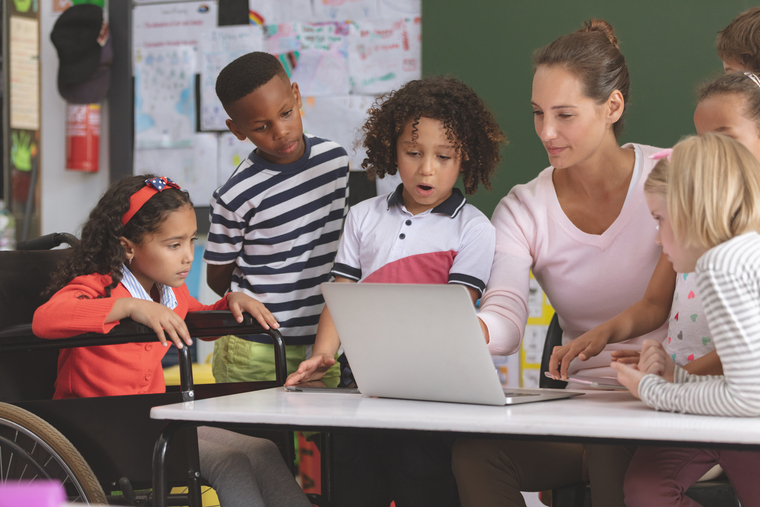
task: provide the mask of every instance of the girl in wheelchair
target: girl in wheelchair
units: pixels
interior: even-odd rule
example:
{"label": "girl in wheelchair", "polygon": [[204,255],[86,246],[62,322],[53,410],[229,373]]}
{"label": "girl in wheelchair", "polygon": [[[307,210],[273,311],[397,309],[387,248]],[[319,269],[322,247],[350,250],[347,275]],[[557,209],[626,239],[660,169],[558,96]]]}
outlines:
{"label": "girl in wheelchair", "polygon": [[[53,277],[48,292],[53,297],[35,312],[32,329],[37,336],[45,338],[63,338],[89,332],[107,333],[126,317],[153,329],[161,345],[141,343],[63,349],[60,353],[54,399],[158,393],[166,391],[161,363],[170,339],[179,349],[192,343],[184,318],[188,312],[208,310],[230,310],[238,321],[242,321],[242,312],[248,312],[265,328],[278,328],[278,323],[264,305],[241,292],[230,293],[213,305],[202,305],[190,295],[184,282],[193,260],[196,229],[196,216],[188,194],[168,178],[145,175],[125,178],[108,190],[92,211],[82,230],[82,238]],[[311,505],[291,475],[274,442],[211,427],[198,427],[198,439],[201,473],[217,492],[222,506],[307,506]]]}

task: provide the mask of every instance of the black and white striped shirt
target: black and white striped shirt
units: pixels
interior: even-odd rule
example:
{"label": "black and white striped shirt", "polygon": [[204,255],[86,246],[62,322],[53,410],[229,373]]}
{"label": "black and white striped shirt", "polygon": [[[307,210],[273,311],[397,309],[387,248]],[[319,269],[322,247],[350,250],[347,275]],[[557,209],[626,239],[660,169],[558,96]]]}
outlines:
{"label": "black and white striped shirt", "polygon": [[655,409],[696,414],[728,416],[760,416],[760,234],[751,232],[736,237],[711,249],[701,256],[696,265],[697,282],[710,332],[723,367],[724,376],[692,376],[678,366],[675,371],[673,384],[655,375],[645,375],[639,386],[639,393],[642,400]]}
{"label": "black and white striped shirt", "polygon": [[[284,165],[273,164],[252,153],[234,172],[227,182],[215,192],[210,204],[211,223],[204,259],[208,264],[237,264],[232,275],[231,290],[245,292],[265,304],[281,325],[280,329],[287,345],[310,344],[314,342],[318,320],[324,304],[319,284],[329,280],[347,207],[348,158],[345,150],[336,143],[305,134],[305,154],[296,163]],[[260,340],[268,344],[272,340]]]}

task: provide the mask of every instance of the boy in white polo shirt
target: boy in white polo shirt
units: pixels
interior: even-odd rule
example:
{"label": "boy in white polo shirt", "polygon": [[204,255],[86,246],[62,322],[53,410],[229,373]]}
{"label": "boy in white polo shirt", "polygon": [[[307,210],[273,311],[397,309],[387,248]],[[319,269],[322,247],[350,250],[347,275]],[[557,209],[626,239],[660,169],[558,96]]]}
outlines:
{"label": "boy in white polo shirt", "polygon": [[[337,283],[455,283],[467,286],[474,304],[486,287],[494,254],[495,230],[486,216],[467,202],[454,186],[461,173],[466,192],[473,193],[480,182],[489,189],[489,177],[499,161],[499,149],[505,138],[493,117],[471,88],[453,78],[433,77],[410,82],[370,110],[370,116],[364,127],[368,158],[362,163],[368,172],[380,176],[399,172],[402,183],[391,195],[377,197],[357,204],[349,212],[332,272]],[[450,468],[449,448],[438,439],[371,437],[345,440],[363,449],[352,452],[335,439],[334,505],[387,505],[394,500],[397,505],[436,506],[459,505],[458,497]],[[326,307],[320,318],[313,354],[288,379],[286,385],[321,378],[333,363],[341,341]],[[422,477],[409,472],[411,468],[425,469]],[[341,458],[350,453],[350,460]]]}

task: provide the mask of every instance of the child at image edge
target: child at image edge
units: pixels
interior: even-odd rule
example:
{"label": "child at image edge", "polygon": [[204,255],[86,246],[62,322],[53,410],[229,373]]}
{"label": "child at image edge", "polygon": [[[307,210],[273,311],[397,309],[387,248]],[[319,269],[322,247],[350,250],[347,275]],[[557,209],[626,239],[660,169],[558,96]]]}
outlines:
{"label": "child at image edge", "polygon": [[722,61],[725,72],[730,73],[742,71],[760,73],[760,7],[753,7],[737,15],[718,35],[716,41],[718,56]]}
{"label": "child at image edge", "polygon": [[[687,138],[677,144],[668,158],[662,159],[648,177],[645,188],[647,203],[658,227],[657,241],[677,272],[695,273],[708,326],[723,367],[724,375],[692,375],[676,365],[661,343],[645,339],[637,369],[613,361],[620,382],[649,406],[658,410],[706,415],[760,417],[760,222],[760,163],[746,147],[725,135],[709,133]],[[631,462],[625,479],[625,502],[630,507],[657,505],[698,505],[684,495],[686,489],[717,463],[722,466],[743,506],[759,506],[760,485],[757,474],[760,469],[760,451],[640,447]]]}
{"label": "child at image edge", "polygon": [[[348,215],[332,272],[337,283],[396,283],[461,284],[468,288],[474,303],[480,296],[488,280],[494,253],[495,231],[489,220],[473,206],[469,205],[455,184],[461,173],[466,192],[473,193],[480,182],[489,188],[489,174],[495,169],[504,137],[493,117],[471,88],[452,78],[432,77],[411,82],[385,97],[369,111],[369,119],[363,127],[368,158],[362,163],[371,175],[399,174],[402,182],[393,193],[364,201],[352,207]],[[449,446],[439,438],[399,437],[369,436],[335,438],[335,506],[387,506],[393,499],[398,507],[459,505],[455,483],[451,471]],[[321,378],[333,364],[341,342],[326,307],[321,316],[312,358],[302,363],[285,385]],[[382,315],[382,302],[378,301],[378,318],[394,318]],[[388,375],[404,375],[389,365]]]}
{"label": "child at image edge", "polygon": [[[251,313],[264,328],[278,327],[277,321],[261,303],[240,292],[231,292],[212,306],[202,305],[189,294],[185,282],[192,265],[196,230],[195,211],[188,195],[169,179],[145,175],[124,178],[106,192],[92,211],[82,229],[82,238],[53,276],[48,292],[55,292],[49,301],[36,310],[32,324],[34,334],[43,338],[63,338],[89,332],[107,333],[123,319],[130,318],[153,329],[162,345],[139,343],[63,349],[59,356],[54,399],[160,393],[166,392],[161,360],[167,352],[168,338],[179,348],[192,343],[184,319],[187,312],[229,309],[240,322],[243,312]],[[223,507],[311,506],[291,474],[273,442],[203,425],[197,429],[201,474],[216,490]]]}
{"label": "child at image edge", "polygon": [[[328,281],[347,207],[348,159],[345,150],[336,143],[304,134],[299,109],[302,104],[298,85],[289,81],[287,74],[277,58],[267,53],[253,52],[236,59],[221,71],[216,81],[216,92],[230,118],[226,122],[230,131],[241,141],[249,140],[257,147],[235,170],[224,185],[215,192],[210,204],[210,228],[204,256],[208,285],[221,296],[228,290],[244,292],[264,304],[278,320],[286,346],[286,356],[290,373],[309,355],[324,302],[318,284]],[[214,342],[213,373],[217,382],[236,382],[274,379],[273,346],[269,337],[242,337],[226,336]]]}

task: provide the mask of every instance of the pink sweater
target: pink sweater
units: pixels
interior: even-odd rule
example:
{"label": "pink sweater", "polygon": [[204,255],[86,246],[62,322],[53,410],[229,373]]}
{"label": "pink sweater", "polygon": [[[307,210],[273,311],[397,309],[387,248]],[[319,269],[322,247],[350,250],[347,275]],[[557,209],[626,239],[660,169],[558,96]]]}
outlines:
{"label": "pink sweater", "polygon": [[[620,214],[610,227],[601,235],[586,234],[575,227],[561,209],[552,181],[552,167],[547,168],[528,184],[515,186],[497,207],[492,218],[496,231],[496,250],[491,276],[479,315],[488,327],[490,336],[489,350],[493,354],[504,355],[518,352],[528,316],[529,273],[531,269],[557,313],[564,333],[563,344],[620,313],[643,296],[662,249],[655,244],[656,225],[647,207],[642,186],[654,164],[648,157],[660,149],[647,146],[628,144],[636,150],[636,165],[640,164],[640,175]],[[600,355],[582,363],[576,359],[569,371],[596,375],[615,375],[609,366],[611,349],[639,349],[644,338],[664,339],[667,328],[666,324],[655,332],[621,343],[608,345]]]}

